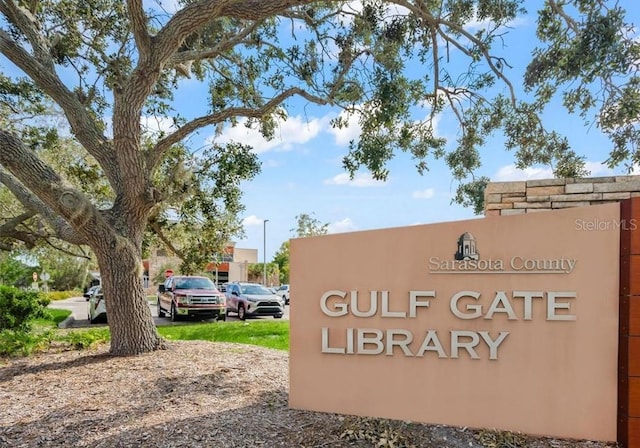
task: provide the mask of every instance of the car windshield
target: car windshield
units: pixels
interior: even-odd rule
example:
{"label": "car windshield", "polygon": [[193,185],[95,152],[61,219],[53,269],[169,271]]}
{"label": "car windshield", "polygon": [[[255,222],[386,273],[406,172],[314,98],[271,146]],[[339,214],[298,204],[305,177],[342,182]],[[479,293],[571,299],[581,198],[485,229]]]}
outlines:
{"label": "car windshield", "polygon": [[243,284],[242,289],[243,294],[252,295],[272,295],[272,293],[266,288],[260,285],[244,285]]}
{"label": "car windshield", "polygon": [[215,286],[212,281],[206,278],[185,278],[183,279],[176,279],[175,284],[175,289],[205,289],[216,290]]}

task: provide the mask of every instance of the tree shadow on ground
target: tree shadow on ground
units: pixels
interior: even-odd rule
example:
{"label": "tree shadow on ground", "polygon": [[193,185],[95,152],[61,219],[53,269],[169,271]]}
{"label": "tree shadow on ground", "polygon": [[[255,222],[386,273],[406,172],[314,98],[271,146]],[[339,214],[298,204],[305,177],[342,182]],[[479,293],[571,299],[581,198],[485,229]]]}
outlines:
{"label": "tree shadow on ground", "polygon": [[25,358],[23,363],[19,360],[6,367],[0,367],[0,384],[19,376],[32,375],[47,371],[64,371],[72,368],[102,363],[114,357],[107,353],[98,353],[96,354],[91,354],[70,360],[60,361],[51,360],[50,362],[45,361],[36,365],[28,365],[28,358]]}

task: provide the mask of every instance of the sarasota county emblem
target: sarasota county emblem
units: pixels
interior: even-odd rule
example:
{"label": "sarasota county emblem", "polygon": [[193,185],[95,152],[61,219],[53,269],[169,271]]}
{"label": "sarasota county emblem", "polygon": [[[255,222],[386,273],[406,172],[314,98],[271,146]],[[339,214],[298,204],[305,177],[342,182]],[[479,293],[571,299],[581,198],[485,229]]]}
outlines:
{"label": "sarasota county emblem", "polygon": [[455,260],[479,260],[479,254],[476,247],[476,241],[473,235],[467,232],[465,232],[459,237],[457,245],[457,251],[454,256]]}

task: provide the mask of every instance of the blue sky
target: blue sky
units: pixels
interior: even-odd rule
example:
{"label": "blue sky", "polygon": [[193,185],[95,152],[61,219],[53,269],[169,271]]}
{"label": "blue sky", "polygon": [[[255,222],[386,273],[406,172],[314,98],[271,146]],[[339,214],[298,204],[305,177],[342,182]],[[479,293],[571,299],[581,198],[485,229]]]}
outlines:
{"label": "blue sky", "polygon": [[[349,139],[357,139],[358,131],[356,126],[340,131],[331,128],[328,121],[340,111],[306,105],[289,109],[289,119],[282,124],[276,138],[268,142],[242,126],[225,130],[220,140],[233,139],[252,144],[263,165],[262,174],[244,186],[244,202],[247,208],[243,218],[246,237],[237,241],[237,247],[259,249],[259,261],[263,260],[264,229],[263,220],[268,219],[266,226],[266,258],[269,262],[282,243],[293,236],[297,215],[304,213],[310,214],[323,223],[329,223],[329,233],[375,229],[475,218],[472,210],[451,203],[457,186],[442,160],[430,160],[430,172],[420,176],[409,157],[399,153],[390,164],[390,176],[386,182],[376,182],[364,171],[351,181],[341,166],[341,159],[347,153]],[[623,168],[611,171],[601,164],[607,157],[610,145],[595,127],[587,128],[579,118],[569,115],[557,104],[545,116],[546,126],[567,136],[573,148],[588,159],[587,166],[593,176],[625,174]],[[515,21],[505,44],[506,55],[513,67],[507,74],[521,94],[521,76],[535,42],[535,7],[542,2],[532,0],[526,8],[534,12]],[[479,173],[495,181],[521,180],[553,177],[549,167],[535,167],[523,171],[515,169],[513,154],[504,151],[500,135],[482,150],[484,164]],[[453,141],[458,133],[455,122],[445,115],[439,121],[437,132]],[[626,7],[629,20],[637,24],[640,20],[640,5],[634,0],[622,2]]]}

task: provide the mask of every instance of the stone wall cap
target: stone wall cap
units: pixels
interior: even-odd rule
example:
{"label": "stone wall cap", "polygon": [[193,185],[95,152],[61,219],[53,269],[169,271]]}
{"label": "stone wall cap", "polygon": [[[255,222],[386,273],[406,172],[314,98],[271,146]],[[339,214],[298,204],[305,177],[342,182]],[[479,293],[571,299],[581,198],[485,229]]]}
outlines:
{"label": "stone wall cap", "polygon": [[485,194],[502,193],[524,193],[526,190],[526,181],[510,181],[508,182],[492,182],[488,183],[485,190]]}
{"label": "stone wall cap", "polygon": [[534,179],[526,181],[527,188],[528,187],[553,186],[561,186],[566,184],[566,180],[562,178],[555,178],[553,179]]}

